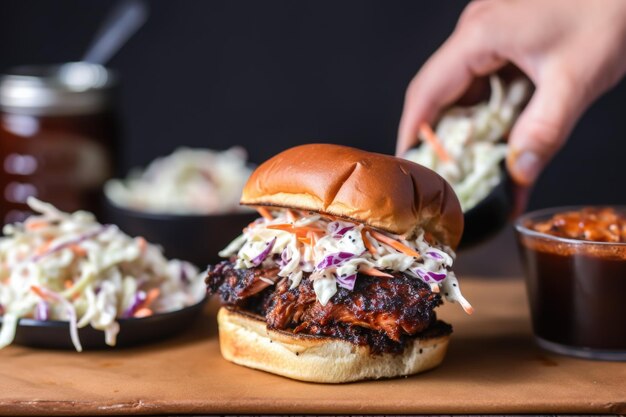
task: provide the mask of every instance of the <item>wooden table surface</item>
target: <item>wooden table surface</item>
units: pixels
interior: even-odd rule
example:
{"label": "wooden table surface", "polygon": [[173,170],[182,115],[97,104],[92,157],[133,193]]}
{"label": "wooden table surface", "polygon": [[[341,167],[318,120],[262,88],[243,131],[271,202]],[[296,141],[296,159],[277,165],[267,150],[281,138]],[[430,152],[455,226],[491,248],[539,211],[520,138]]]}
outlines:
{"label": "wooden table surface", "polygon": [[490,280],[462,277],[462,289],[477,310],[473,316],[466,316],[456,304],[441,307],[440,317],[452,323],[455,329],[447,357],[439,368],[414,377],[338,385],[322,385],[299,382],[226,363],[220,355],[213,307],[187,332],[171,340],[143,347],[94,352],[47,351],[13,346],[0,351],[0,415],[31,414],[85,414],[276,413],[300,414],[305,413],[355,414],[376,413],[450,414],[589,413],[626,413],[626,363],[589,361],[553,355],[540,350],[533,345],[523,283],[520,279]]}

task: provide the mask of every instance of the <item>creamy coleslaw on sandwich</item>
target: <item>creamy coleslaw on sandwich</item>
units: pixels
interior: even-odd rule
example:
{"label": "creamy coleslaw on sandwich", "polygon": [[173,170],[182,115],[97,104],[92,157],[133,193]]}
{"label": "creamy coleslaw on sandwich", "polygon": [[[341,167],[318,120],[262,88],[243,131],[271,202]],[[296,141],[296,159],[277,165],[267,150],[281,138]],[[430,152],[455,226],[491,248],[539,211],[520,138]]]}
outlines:
{"label": "creamy coleslaw on sandwich", "polygon": [[258,208],[262,215],[225,249],[218,254],[223,258],[235,258],[235,267],[242,270],[261,266],[278,268],[277,274],[270,279],[261,280],[267,285],[274,285],[276,281],[282,278],[288,279],[291,289],[296,288],[302,280],[303,274],[310,274],[317,300],[324,307],[337,292],[338,286],[353,291],[358,274],[385,278],[394,277],[385,270],[399,271],[427,283],[434,293],[442,292],[448,301],[459,303],[470,314],[473,309],[461,293],[456,276],[451,269],[456,254],[448,246],[431,244],[424,237],[424,232],[409,240],[369,228],[363,224],[295,210],[274,210]]}

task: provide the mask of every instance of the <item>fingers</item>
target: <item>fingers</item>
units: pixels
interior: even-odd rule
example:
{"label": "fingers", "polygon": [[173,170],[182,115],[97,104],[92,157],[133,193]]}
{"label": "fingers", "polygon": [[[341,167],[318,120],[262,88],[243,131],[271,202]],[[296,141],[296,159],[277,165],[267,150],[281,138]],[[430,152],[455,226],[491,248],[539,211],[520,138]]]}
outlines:
{"label": "fingers", "polygon": [[530,102],[517,121],[511,133],[509,141],[509,152],[507,156],[507,166],[514,181],[519,185],[527,187],[534,183],[541,171],[563,145],[586,105],[582,87],[578,86],[563,72],[553,71],[538,81],[536,90]]}
{"label": "fingers", "polygon": [[509,217],[509,220],[513,221],[522,214],[523,214],[527,206],[531,191],[531,187],[522,186],[517,184],[512,185],[513,202],[514,206],[512,211]]}
{"label": "fingers", "polygon": [[459,99],[465,92],[476,77],[485,75],[495,71],[504,66],[506,61],[499,56],[488,42],[480,34],[476,35],[466,34],[467,30],[458,29],[426,63],[411,82],[406,92],[404,106],[399,126],[396,153],[399,157],[417,143],[419,127],[422,122],[433,122],[442,109]]}

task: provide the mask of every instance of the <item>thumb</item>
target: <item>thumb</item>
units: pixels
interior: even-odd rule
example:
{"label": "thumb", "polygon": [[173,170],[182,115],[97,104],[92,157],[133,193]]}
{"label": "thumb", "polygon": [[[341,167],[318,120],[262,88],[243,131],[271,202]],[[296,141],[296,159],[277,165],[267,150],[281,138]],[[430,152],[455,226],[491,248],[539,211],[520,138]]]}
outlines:
{"label": "thumb", "polygon": [[517,184],[523,186],[529,186],[533,184],[543,169],[563,145],[575,125],[577,120],[586,106],[586,102],[580,88],[575,88],[576,83],[566,78],[562,73],[554,76],[545,78],[538,86],[530,102],[519,118],[512,130],[509,142],[509,151],[507,157],[507,167],[512,177]]}

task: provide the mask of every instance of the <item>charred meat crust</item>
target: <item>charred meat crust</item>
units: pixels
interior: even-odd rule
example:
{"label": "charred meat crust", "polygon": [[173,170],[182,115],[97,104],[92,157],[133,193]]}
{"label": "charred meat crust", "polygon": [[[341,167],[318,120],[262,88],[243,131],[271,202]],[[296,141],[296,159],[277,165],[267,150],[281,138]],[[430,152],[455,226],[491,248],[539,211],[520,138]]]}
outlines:
{"label": "charred meat crust", "polygon": [[339,287],[337,292],[329,302],[324,306],[317,302],[311,281],[304,278],[300,285],[290,290],[287,281],[278,285],[266,312],[267,323],[271,327],[281,329],[293,327],[296,332],[316,327],[337,324],[355,326],[383,332],[392,340],[399,341],[402,334],[412,335],[424,330],[435,320],[434,308],[441,303],[439,295],[432,293],[429,287],[419,280],[398,274],[392,278],[378,278],[366,276],[359,276],[353,291]]}
{"label": "charred meat crust", "polygon": [[341,339],[357,345],[367,345],[373,354],[381,354],[386,353],[401,354],[404,350],[406,345],[413,339],[421,339],[434,338],[451,334],[452,332],[452,326],[442,321],[438,320],[428,326],[425,331],[411,335],[401,335],[399,340],[390,339],[384,332],[372,330],[357,326],[353,326],[340,323],[326,326],[312,325],[307,330],[307,334]]}
{"label": "charred meat crust", "polygon": [[429,286],[418,279],[396,272],[392,278],[381,278],[359,275],[352,291],[339,287],[337,292],[324,307],[317,301],[311,282],[306,275],[297,287],[291,289],[289,280],[278,277],[276,268],[235,269],[231,262],[225,261],[209,268],[206,281],[209,294],[218,294],[223,304],[236,307],[263,317],[269,328],[297,333],[338,338],[357,344],[370,346],[373,353],[401,353],[409,340],[436,329],[439,335],[451,333],[451,326],[437,321],[434,308],[441,304],[441,297],[431,291]]}
{"label": "charred meat crust", "polygon": [[246,309],[254,313],[264,315],[266,302],[273,291],[264,291],[271,286],[270,282],[276,282],[279,278],[277,274],[279,268],[265,269],[258,268],[248,269],[235,269],[233,264],[228,261],[224,261],[214,266],[210,266],[207,272],[206,282],[208,295],[218,294],[223,305],[228,305],[235,306]]}

